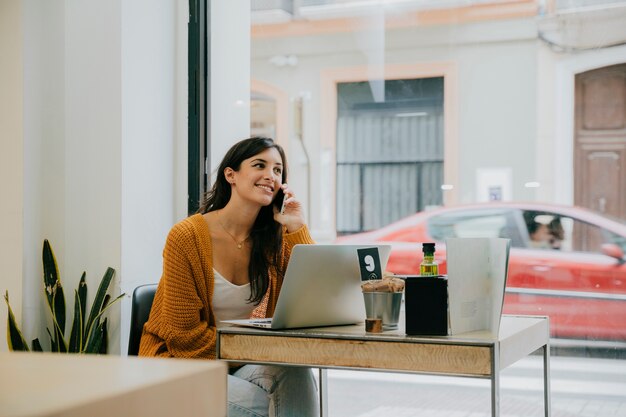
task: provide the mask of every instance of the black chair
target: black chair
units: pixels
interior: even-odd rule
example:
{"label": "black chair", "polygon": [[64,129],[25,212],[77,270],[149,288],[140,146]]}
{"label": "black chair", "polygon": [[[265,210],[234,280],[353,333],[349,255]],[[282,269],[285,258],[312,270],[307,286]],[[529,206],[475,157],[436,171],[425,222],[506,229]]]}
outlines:
{"label": "black chair", "polygon": [[157,284],[147,284],[136,287],[133,293],[132,299],[131,318],[129,338],[128,349],[128,355],[137,356],[138,354],[141,336],[145,322],[148,320],[151,308],[157,287]]}

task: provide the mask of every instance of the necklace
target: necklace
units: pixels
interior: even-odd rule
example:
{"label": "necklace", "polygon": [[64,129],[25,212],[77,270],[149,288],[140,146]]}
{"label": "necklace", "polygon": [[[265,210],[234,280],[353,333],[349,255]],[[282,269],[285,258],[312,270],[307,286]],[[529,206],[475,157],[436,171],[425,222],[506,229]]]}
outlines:
{"label": "necklace", "polygon": [[243,240],[239,241],[227,230],[219,218],[219,214],[216,218],[222,228],[231,238],[235,243],[238,249],[242,249],[244,243],[249,239],[250,235],[246,236]]}

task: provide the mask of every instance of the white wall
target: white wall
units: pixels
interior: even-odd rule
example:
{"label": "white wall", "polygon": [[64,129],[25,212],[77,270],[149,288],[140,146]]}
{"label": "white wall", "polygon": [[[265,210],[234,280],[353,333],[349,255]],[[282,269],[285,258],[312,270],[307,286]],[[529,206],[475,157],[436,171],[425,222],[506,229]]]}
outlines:
{"label": "white wall", "polygon": [[523,187],[525,183],[536,179],[536,88],[536,46],[533,40],[521,40],[502,43],[489,43],[470,47],[466,46],[456,54],[459,64],[459,141],[460,203],[470,203],[476,201],[477,191],[475,187],[476,171],[482,168],[512,168],[512,199],[520,201],[534,200],[534,190]]}
{"label": "white wall", "polygon": [[[18,320],[22,318],[22,265],[23,243],[23,148],[22,144],[23,130],[23,109],[23,82],[21,1],[15,0],[5,0],[0,2],[0,154],[0,268],[2,275],[0,282],[0,290],[4,298],[5,291],[9,291],[12,308]],[[7,309],[3,301],[0,310],[0,326],[4,327],[7,319]],[[7,351],[6,330],[0,331],[0,351]]]}
{"label": "white wall", "polygon": [[24,133],[23,140],[24,152],[24,301],[23,310],[24,314],[23,329],[28,341],[38,336],[45,347],[48,343],[48,337],[43,330],[50,317],[44,306],[41,256],[43,239],[47,237],[55,251],[65,289],[66,303],[73,307],[73,290],[78,278],[69,276],[65,267],[66,242],[65,237],[66,200],[65,125],[65,3],[58,0],[46,2],[29,0],[23,1],[24,67]]}
{"label": "white wall", "polygon": [[[161,269],[161,254],[167,232],[173,223],[186,215],[186,62],[181,71],[176,58],[186,59],[186,5],[174,0],[129,0],[108,2],[68,0],[23,1],[24,64],[24,218],[24,306],[23,329],[28,340],[40,336],[46,347],[45,324],[48,320],[41,285],[41,245],[44,238],[50,239],[56,254],[64,286],[70,321],[74,290],[82,272],[86,270],[90,302],[107,267],[116,268],[112,293],[127,292],[127,297],[110,314],[110,353],[126,352],[131,290],[139,284],[158,281]],[[8,244],[3,240],[0,253],[7,253]],[[13,161],[20,161],[14,151]],[[175,169],[185,174],[175,175]]]}
{"label": "white wall", "polygon": [[[117,270],[112,293],[127,292],[122,304],[111,310],[110,353],[126,352],[131,292],[138,285],[159,280],[162,266],[161,254],[167,233],[174,223],[186,216],[187,192],[187,2],[172,0],[121,0],[102,2],[94,0],[29,0],[0,2],[0,51],[15,65],[0,67],[1,100],[0,119],[4,130],[0,163],[3,200],[1,222],[0,263],[7,278],[1,282],[10,290],[12,303],[28,340],[39,336],[46,347],[45,326],[49,320],[42,292],[41,247],[44,237],[52,241],[65,289],[69,326],[75,288],[82,272],[86,270],[90,302],[108,265]],[[211,58],[220,64],[211,78],[219,95],[214,93],[216,153],[249,134],[249,4],[244,0],[216,4],[216,47]],[[238,70],[231,70],[235,50]],[[227,48],[221,40],[231,38]],[[223,88],[230,84],[238,88]]]}

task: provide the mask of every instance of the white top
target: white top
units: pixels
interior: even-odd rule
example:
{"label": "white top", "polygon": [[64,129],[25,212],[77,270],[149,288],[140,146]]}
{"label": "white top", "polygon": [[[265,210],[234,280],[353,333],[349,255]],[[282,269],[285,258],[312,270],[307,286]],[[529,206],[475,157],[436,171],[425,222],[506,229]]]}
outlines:
{"label": "white top", "polygon": [[251,292],[249,283],[241,286],[234,284],[227,280],[217,271],[213,268],[214,276],[214,287],[212,305],[216,321],[217,327],[223,327],[227,325],[220,322],[222,320],[245,319],[249,318],[256,305],[246,300],[250,297]]}

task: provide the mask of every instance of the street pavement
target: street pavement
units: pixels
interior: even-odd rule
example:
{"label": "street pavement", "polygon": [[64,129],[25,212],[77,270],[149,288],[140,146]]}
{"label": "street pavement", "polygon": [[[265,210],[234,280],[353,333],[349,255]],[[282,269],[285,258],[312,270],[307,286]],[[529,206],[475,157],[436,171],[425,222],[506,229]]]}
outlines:
{"label": "street pavement", "polygon": [[[328,370],[329,417],[490,417],[490,391],[489,380],[467,378],[354,371]],[[626,417],[626,360],[552,356],[550,365],[551,407],[553,417]],[[525,358],[501,372],[500,387],[500,409],[502,417],[544,416],[542,358],[538,354]]]}

